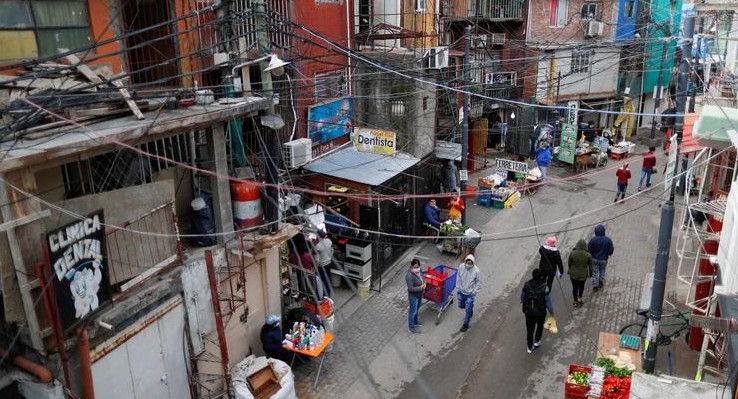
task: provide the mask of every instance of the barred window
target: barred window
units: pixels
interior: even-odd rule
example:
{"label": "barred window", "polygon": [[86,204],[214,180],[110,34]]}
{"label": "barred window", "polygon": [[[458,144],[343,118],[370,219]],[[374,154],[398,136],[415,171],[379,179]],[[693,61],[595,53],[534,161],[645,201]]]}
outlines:
{"label": "barred window", "polygon": [[591,53],[588,51],[576,51],[572,53],[571,60],[571,66],[570,73],[574,74],[579,73],[586,73],[590,71],[591,57]]}
{"label": "barred window", "polygon": [[314,95],[316,100],[325,100],[337,98],[345,96],[348,94],[348,83],[346,77],[346,72],[344,69],[325,73],[315,74],[314,79]]}

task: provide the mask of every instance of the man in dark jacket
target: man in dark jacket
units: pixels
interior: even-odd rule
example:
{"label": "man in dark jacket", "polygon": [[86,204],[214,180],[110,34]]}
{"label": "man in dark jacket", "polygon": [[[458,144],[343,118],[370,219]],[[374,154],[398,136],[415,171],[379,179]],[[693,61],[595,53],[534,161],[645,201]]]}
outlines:
{"label": "man in dark jacket", "polygon": [[599,288],[603,288],[606,275],[606,268],[609,256],[613,255],[614,249],[613,241],[605,235],[605,226],[600,224],[595,227],[595,237],[591,238],[588,244],[588,250],[593,258],[593,290],[596,292]]}
{"label": "man in dark jacket", "polygon": [[557,247],[557,241],[556,237],[552,236],[547,238],[546,239],[545,244],[539,248],[540,262],[539,260],[539,268],[544,279],[547,285],[546,306],[551,316],[554,316],[554,311],[552,302],[550,298],[550,294],[555,276],[557,275],[560,279],[564,272],[562,259],[559,251]]}
{"label": "man in dark jacket", "polygon": [[521,293],[520,298],[524,315],[525,315],[527,336],[526,334],[527,352],[530,353],[539,346],[543,331],[546,313],[546,304],[545,300],[547,288],[546,283],[546,279],[539,269],[534,269],[532,275],[532,279],[526,282]]}
{"label": "man in dark jacket", "polygon": [[286,362],[290,362],[291,356],[289,352],[282,347],[282,342],[283,338],[280,326],[280,315],[272,314],[267,317],[264,325],[261,330],[260,337],[262,341],[262,347],[267,357],[278,359]]}
{"label": "man in dark jacket", "polygon": [[530,133],[530,141],[529,158],[533,160],[536,155],[536,150],[538,146],[538,138],[541,133],[542,128],[542,124],[536,124]]}
{"label": "man in dark jacket", "polygon": [[418,333],[417,327],[421,327],[423,325],[418,322],[418,312],[420,304],[426,285],[425,280],[421,273],[420,261],[414,258],[411,262],[411,266],[406,275],[406,282],[407,286],[409,303],[408,326],[411,333]]}
{"label": "man in dark jacket", "polygon": [[440,229],[440,225],[439,214],[440,210],[436,203],[436,199],[430,199],[425,206],[424,211],[424,224],[425,224],[435,229]]}

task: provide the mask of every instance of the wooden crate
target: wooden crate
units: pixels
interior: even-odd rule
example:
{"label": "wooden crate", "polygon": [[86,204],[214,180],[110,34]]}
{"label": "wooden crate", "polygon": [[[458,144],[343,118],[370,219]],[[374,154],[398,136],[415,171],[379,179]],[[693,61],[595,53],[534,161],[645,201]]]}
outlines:
{"label": "wooden crate", "polygon": [[259,370],[247,377],[248,382],[251,388],[252,393],[256,399],[265,399],[270,397],[281,389],[281,386],[270,364],[263,368]]}

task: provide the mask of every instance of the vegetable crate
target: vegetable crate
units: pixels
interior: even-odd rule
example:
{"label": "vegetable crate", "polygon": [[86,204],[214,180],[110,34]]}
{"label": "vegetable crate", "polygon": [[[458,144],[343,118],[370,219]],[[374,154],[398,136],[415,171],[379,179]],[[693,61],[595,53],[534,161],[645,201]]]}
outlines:
{"label": "vegetable crate", "polygon": [[[565,381],[565,399],[586,399],[590,389],[589,385],[581,385],[570,383],[567,377],[567,381]],[[574,372],[583,372],[588,374],[591,372],[591,368],[589,367],[574,365],[570,365],[568,375],[570,375]]]}
{"label": "vegetable crate", "polygon": [[439,324],[442,313],[453,301],[453,293],[456,284],[457,272],[456,268],[445,265],[439,265],[431,269],[430,266],[425,277],[426,285],[426,290],[424,294],[425,299],[433,303],[438,313],[435,324]]}

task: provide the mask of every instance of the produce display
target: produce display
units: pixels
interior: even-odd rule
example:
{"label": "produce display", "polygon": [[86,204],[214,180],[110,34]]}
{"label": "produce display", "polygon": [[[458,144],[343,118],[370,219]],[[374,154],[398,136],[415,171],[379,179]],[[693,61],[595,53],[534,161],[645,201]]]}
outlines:
{"label": "produce display", "polygon": [[589,384],[588,379],[589,381],[589,374],[586,373],[582,371],[574,371],[568,375],[567,380],[570,384],[580,385],[584,386],[588,386]]}
{"label": "produce display", "polygon": [[619,353],[597,359],[594,365],[589,367],[570,365],[569,372],[565,381],[565,397],[569,399],[584,399],[588,398],[613,399],[628,399],[630,394],[631,374],[634,369],[631,358],[628,364],[629,357]]}
{"label": "produce display", "polygon": [[287,348],[292,348],[300,350],[307,350],[311,351],[321,347],[324,341],[325,333],[323,326],[317,327],[313,324],[302,322],[295,322],[291,332],[285,335],[285,338],[281,345]]}
{"label": "produce display", "polygon": [[[635,369],[635,366],[631,363],[626,364],[622,363],[616,363],[616,360],[620,361],[620,357],[612,356],[612,355],[605,358],[598,358],[595,364],[605,368],[605,373],[607,376],[624,377],[630,377]],[[615,364],[620,364],[625,366],[619,366]]]}
{"label": "produce display", "polygon": [[600,398],[607,399],[629,399],[630,393],[631,377],[618,377],[610,375],[605,377]]}

